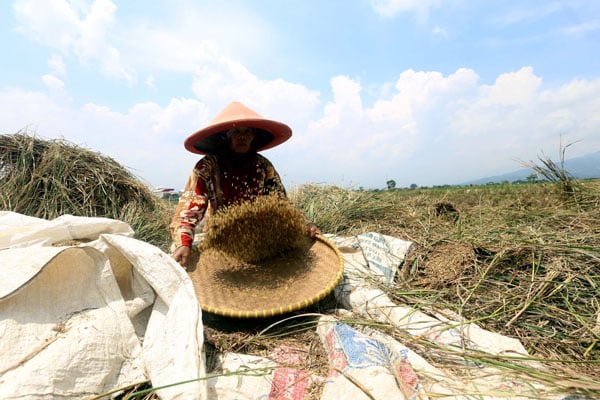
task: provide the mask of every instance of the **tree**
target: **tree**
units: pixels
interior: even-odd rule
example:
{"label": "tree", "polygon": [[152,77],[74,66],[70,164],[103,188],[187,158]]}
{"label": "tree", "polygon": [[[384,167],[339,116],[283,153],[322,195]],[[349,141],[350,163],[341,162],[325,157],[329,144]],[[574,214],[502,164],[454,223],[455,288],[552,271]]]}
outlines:
{"label": "tree", "polygon": [[415,189],[419,186],[418,185],[414,183],[410,185],[410,189]]}
{"label": "tree", "polygon": [[388,191],[389,190],[395,189],[396,185],[396,182],[393,180],[388,180],[386,183]]}

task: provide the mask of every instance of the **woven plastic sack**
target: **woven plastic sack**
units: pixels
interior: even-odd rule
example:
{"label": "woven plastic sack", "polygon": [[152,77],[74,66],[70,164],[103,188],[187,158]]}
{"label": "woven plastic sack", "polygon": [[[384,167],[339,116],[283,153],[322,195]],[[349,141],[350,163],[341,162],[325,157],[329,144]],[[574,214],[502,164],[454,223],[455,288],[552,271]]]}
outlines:
{"label": "woven plastic sack", "polygon": [[[132,238],[132,229],[124,222],[101,218],[86,218],[67,215],[50,221],[0,211],[0,375],[0,399],[82,399],[150,379],[154,387],[205,377],[202,352],[203,330],[200,309],[190,281],[185,273],[172,258],[156,247]],[[188,399],[205,398],[206,389],[205,380],[158,390],[162,399]]]}

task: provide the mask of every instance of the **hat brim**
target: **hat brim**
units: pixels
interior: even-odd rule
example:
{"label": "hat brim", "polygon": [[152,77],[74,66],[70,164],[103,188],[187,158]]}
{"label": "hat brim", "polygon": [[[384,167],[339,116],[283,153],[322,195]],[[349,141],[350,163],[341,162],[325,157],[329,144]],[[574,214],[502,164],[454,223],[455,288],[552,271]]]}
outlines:
{"label": "hat brim", "polygon": [[287,125],[278,121],[260,118],[244,118],[242,119],[230,120],[208,126],[192,134],[184,141],[184,145],[187,150],[193,153],[200,154],[210,154],[220,149],[225,145],[227,141],[225,136],[228,130],[238,127],[248,127],[255,128],[255,147],[256,151],[262,151],[276,146],[284,142],[290,138],[292,134],[291,128]]}
{"label": "hat brim", "polygon": [[343,273],[343,258],[335,246],[327,239],[320,235],[314,240],[307,239],[304,245],[283,255],[262,261],[257,264],[244,263],[222,252],[207,250],[200,254],[198,260],[188,272],[194,286],[201,308],[206,312],[233,318],[266,318],[291,312],[308,307],[327,296],[341,280]]}

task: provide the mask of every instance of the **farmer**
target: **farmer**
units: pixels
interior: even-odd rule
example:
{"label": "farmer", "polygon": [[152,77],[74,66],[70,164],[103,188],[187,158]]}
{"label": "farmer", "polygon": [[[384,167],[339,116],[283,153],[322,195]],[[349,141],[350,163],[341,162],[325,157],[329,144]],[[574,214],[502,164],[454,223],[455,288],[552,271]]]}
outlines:
{"label": "farmer", "polygon": [[[218,114],[207,126],[191,135],[184,142],[185,147],[189,152],[206,155],[195,166],[188,180],[171,223],[171,234],[176,247],[171,256],[185,268],[191,251],[196,226],[205,216],[208,208],[210,215],[225,206],[253,199],[259,196],[273,194],[286,197],[286,191],[277,172],[269,160],[257,152],[279,145],[291,137],[292,132],[289,126],[277,121],[266,119],[239,102],[233,102]],[[309,222],[307,232],[312,239],[322,232],[313,224]]]}

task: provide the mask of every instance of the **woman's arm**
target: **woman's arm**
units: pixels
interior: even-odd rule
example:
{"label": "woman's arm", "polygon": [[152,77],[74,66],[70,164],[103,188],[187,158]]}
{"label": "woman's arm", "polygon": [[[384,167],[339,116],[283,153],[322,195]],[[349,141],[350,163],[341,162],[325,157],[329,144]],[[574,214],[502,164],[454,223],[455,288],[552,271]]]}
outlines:
{"label": "woman's arm", "polygon": [[208,203],[207,184],[202,176],[208,176],[204,170],[210,167],[201,159],[193,170],[187,182],[171,221],[170,228],[172,238],[176,248],[172,257],[182,265],[185,266],[191,248],[194,240],[196,226],[203,219]]}

